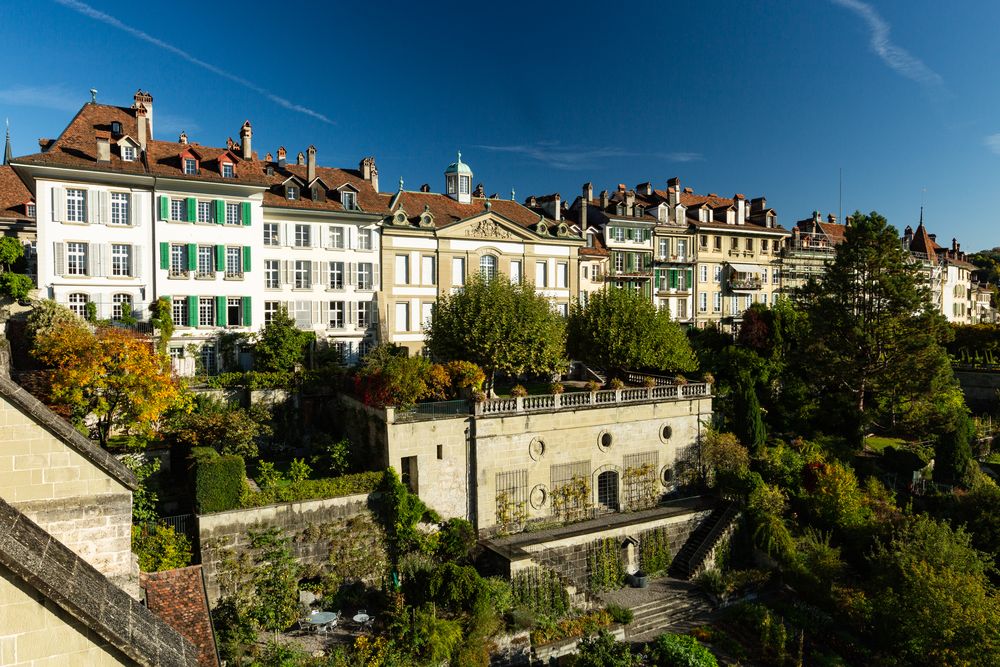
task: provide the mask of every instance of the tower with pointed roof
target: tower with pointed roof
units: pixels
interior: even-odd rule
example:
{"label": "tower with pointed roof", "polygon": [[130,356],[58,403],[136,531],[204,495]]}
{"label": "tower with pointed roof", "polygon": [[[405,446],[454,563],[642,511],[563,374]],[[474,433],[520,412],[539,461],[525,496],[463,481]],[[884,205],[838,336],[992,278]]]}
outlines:
{"label": "tower with pointed roof", "polygon": [[449,165],[445,170],[446,188],[446,194],[453,199],[461,203],[471,203],[472,197],[472,188],[471,186],[473,175],[471,168],[466,163],[462,162],[460,150],[457,154],[457,161]]}

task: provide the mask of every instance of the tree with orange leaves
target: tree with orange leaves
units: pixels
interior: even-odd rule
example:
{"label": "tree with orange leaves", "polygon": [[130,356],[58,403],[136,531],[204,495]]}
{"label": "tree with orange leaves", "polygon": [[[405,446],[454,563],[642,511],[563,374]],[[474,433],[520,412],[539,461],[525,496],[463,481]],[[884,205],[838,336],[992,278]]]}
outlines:
{"label": "tree with orange leaves", "polygon": [[148,435],[154,430],[162,413],[183,401],[181,387],[172,375],[166,357],[155,352],[151,344],[133,332],[111,327],[102,327],[94,331],[82,321],[61,323],[36,338],[33,353],[41,362],[52,368],[50,396],[51,400],[70,409],[74,422],[84,423],[89,417],[92,421],[91,434],[103,446],[107,445],[112,430],[138,435]]}

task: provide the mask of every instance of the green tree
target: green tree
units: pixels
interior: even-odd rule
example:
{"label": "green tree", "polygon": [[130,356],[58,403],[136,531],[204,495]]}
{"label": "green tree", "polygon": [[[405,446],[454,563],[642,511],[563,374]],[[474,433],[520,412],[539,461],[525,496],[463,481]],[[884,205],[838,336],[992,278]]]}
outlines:
{"label": "green tree", "polygon": [[[896,232],[881,215],[855,213],[834,261],[820,280],[805,286],[801,295],[812,326],[809,349],[816,392],[829,398],[833,420],[846,424],[855,446],[861,447],[864,435],[874,423],[889,427],[916,404],[940,403],[938,395],[929,393],[937,380],[940,389],[956,385],[942,343],[948,336],[943,318],[934,312],[918,266],[901,247]],[[936,421],[923,421],[928,427],[954,415],[936,415]]]}
{"label": "green tree", "polygon": [[159,331],[159,338],[157,342],[158,349],[161,354],[167,354],[169,342],[173,334],[175,326],[172,315],[172,308],[171,301],[165,297],[160,297],[150,305],[151,319],[152,326]]}
{"label": "green tree", "polygon": [[618,641],[607,631],[601,630],[598,634],[585,636],[578,644],[578,650],[575,667],[630,667],[641,664],[638,656],[633,656],[628,643]]}
{"label": "green tree", "polygon": [[548,374],[565,367],[565,322],[553,310],[548,300],[536,291],[531,283],[512,283],[504,276],[499,275],[489,280],[477,275],[470,278],[462,289],[453,294],[440,296],[434,307],[432,321],[425,333],[428,348],[436,359],[443,362],[461,360],[477,363],[486,373],[485,391],[492,391],[496,373],[513,376],[524,373]]}
{"label": "green tree", "polygon": [[24,247],[21,241],[12,237],[4,236],[0,238],[0,268],[4,272],[9,272],[13,270],[13,265],[24,257]]}
{"label": "green tree", "polygon": [[697,361],[685,334],[679,325],[671,320],[668,312],[655,307],[652,302],[634,290],[620,289],[605,289],[591,295],[586,304],[575,303],[568,324],[568,348],[571,356],[592,365],[615,372],[616,376],[625,370],[647,370],[663,372],[689,372],[697,369]]}
{"label": "green tree", "polygon": [[252,615],[262,628],[276,633],[284,630],[294,623],[298,613],[298,580],[299,568],[291,552],[288,539],[280,537],[279,529],[273,528],[264,532],[250,532],[250,545],[254,552],[255,574],[253,578],[254,594],[257,600],[252,609]]}
{"label": "green tree", "polygon": [[432,369],[432,365],[429,360],[421,356],[410,357],[405,354],[405,350],[390,344],[377,346],[365,359],[355,378],[357,392],[366,404],[378,407],[394,406],[398,408],[406,408],[427,397],[431,392],[428,382]]}
{"label": "green tree", "polygon": [[264,421],[263,416],[252,409],[248,410],[225,402],[202,400],[198,410],[190,413],[182,412],[174,417],[168,431],[175,444],[193,447],[213,447],[222,454],[237,454],[247,458],[255,458],[258,454],[258,441],[272,433],[270,425]]}
{"label": "green tree", "polygon": [[966,487],[971,475],[971,471],[976,464],[973,460],[971,445],[971,441],[975,434],[975,426],[971,418],[963,412],[954,428],[944,433],[939,437],[935,452],[935,460],[934,477],[941,481],[960,484]]}
{"label": "green tree", "polygon": [[9,298],[17,300],[25,299],[29,294],[34,285],[30,277],[23,274],[8,272],[0,273],[0,294]]}
{"label": "green tree", "polygon": [[766,430],[755,384],[749,374],[744,374],[735,390],[734,409],[734,426],[740,440],[755,454],[760,453],[766,443]]}
{"label": "green tree", "polygon": [[303,362],[309,345],[315,338],[314,333],[299,330],[285,308],[279,308],[279,310],[258,335],[253,347],[255,368],[262,371],[281,372],[292,372],[296,365]]}
{"label": "green tree", "polygon": [[54,330],[64,325],[76,326],[82,328],[86,327],[83,320],[67,307],[49,299],[44,299],[33,304],[32,309],[27,318],[26,331],[29,347],[33,348],[37,339],[50,333]]}

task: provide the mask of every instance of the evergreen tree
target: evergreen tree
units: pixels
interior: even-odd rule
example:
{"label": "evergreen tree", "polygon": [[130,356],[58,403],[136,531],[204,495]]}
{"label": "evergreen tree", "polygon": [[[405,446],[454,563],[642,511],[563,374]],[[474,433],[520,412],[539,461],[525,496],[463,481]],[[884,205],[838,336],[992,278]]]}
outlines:
{"label": "evergreen tree", "polygon": [[762,411],[754,383],[747,373],[740,378],[741,380],[735,389],[734,412],[735,429],[740,441],[755,455],[761,451],[766,443],[766,430],[762,416]]}

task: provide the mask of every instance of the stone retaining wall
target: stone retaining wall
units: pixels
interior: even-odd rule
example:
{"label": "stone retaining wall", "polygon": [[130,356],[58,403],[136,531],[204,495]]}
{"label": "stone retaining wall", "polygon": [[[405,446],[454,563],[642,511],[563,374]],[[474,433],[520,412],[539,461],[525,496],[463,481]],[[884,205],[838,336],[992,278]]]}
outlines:
{"label": "stone retaining wall", "polygon": [[200,552],[209,600],[213,606],[219,599],[218,568],[223,550],[236,550],[249,545],[249,532],[278,528],[283,536],[290,538],[293,553],[300,564],[320,567],[326,563],[330,554],[329,543],[323,536],[322,527],[342,525],[349,519],[369,513],[370,494],[358,494],[344,497],[287,503],[197,516]]}

